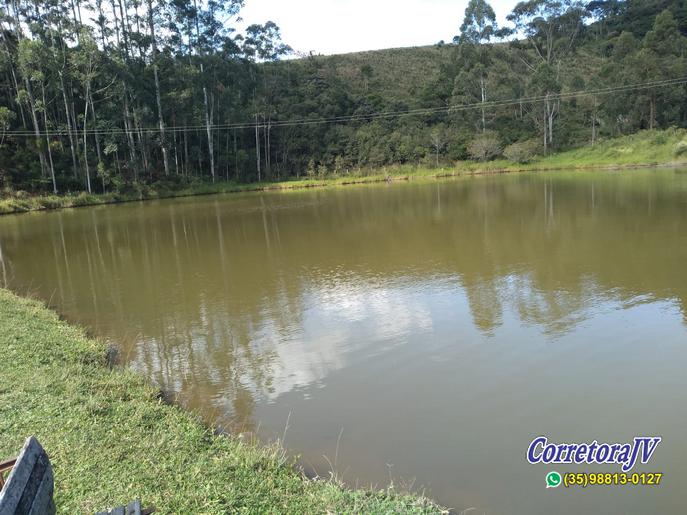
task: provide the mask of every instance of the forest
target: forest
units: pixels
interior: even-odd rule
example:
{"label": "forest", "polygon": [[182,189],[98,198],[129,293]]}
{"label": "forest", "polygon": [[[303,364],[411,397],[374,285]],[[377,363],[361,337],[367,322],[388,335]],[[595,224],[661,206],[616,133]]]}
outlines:
{"label": "forest", "polygon": [[342,175],[398,164],[438,166],[462,160],[487,161],[501,157],[522,164],[537,156],[598,143],[602,140],[647,129],[686,127],[687,5],[679,0],[529,0],[518,3],[500,28],[488,0],[470,0],[463,20],[456,20],[456,38],[430,47],[388,50],[336,56],[297,55],[281,37],[279,26],[270,21],[235,30],[244,0],[145,0],[6,0],[0,8],[0,186],[5,194],[19,190],[36,193],[127,191],[141,184],[180,184],[227,181],[242,183],[303,177]]}

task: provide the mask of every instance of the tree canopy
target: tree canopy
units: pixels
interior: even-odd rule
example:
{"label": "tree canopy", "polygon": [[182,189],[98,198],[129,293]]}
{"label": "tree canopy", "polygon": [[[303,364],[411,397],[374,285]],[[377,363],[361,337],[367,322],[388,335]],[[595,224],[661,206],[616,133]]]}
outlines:
{"label": "tree canopy", "polygon": [[508,17],[509,26],[500,28],[488,0],[470,0],[453,44],[335,56],[310,55],[281,60],[294,51],[282,39],[279,27],[270,21],[235,30],[244,1],[150,0],[73,0],[69,2],[8,0],[0,7],[0,186],[33,191],[114,191],[154,181],[234,180],[243,182],[330,173],[345,174],[359,168],[408,163],[432,165],[468,158],[491,159],[516,144],[506,155],[542,153],[596,142],[600,138],[653,128],[687,125],[684,78],[687,67],[687,11],[683,2],[664,0],[529,0],[518,3]]}

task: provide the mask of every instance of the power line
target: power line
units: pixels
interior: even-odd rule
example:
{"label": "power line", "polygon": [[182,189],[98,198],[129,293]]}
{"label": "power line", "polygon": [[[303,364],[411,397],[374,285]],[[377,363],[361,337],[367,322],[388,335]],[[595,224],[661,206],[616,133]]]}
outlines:
{"label": "power line", "polygon": [[[216,124],[210,126],[210,130],[239,130],[269,127],[274,128],[285,127],[372,121],[372,120],[398,118],[406,116],[419,116],[445,113],[450,114],[469,110],[482,109],[490,109],[525,104],[532,104],[577,98],[665,87],[674,85],[687,84],[687,77],[669,79],[589,90],[580,90],[571,92],[516,98],[505,100],[454,105],[429,108],[419,108],[402,111],[390,111],[378,113],[358,114],[325,118],[306,118],[286,120],[276,120],[265,123],[246,122],[229,124]],[[62,128],[54,131],[4,131],[5,136],[28,137],[48,136],[53,137],[65,136],[70,133]],[[165,131],[171,133],[177,133],[203,131],[207,130],[206,125],[181,126],[166,127]],[[126,129],[114,128],[112,129],[90,129],[85,131],[85,135],[120,135],[127,134]],[[147,127],[128,131],[134,133],[138,132],[153,133],[160,132],[160,127]],[[71,132],[83,137],[84,132],[77,129]]]}

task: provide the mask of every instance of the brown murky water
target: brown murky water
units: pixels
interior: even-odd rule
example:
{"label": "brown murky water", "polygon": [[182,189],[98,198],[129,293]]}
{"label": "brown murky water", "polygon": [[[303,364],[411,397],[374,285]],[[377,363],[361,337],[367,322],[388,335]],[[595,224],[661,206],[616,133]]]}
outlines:
{"label": "brown murky water", "polygon": [[[476,508],[476,513],[676,513],[687,510],[687,173],[678,169],[613,173],[546,173],[298,192],[217,196],[0,217],[0,281],[15,290],[40,295],[65,316],[122,347],[122,360],[177,397],[181,404],[201,411],[208,421],[236,430],[257,432],[265,439],[285,438],[286,446],[323,477],[334,467],[351,485],[409,485],[458,510]],[[567,472],[580,467],[529,465],[524,457],[531,438],[544,434],[556,442],[629,441],[635,434],[664,436],[652,462],[636,470],[665,472],[662,486],[545,490],[544,477],[551,469]],[[580,470],[619,472],[618,466],[587,467]]]}

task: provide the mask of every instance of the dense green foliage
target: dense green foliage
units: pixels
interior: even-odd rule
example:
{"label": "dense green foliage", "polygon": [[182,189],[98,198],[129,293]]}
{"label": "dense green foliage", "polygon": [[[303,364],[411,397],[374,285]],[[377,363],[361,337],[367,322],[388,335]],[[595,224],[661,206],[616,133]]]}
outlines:
{"label": "dense green foliage", "polygon": [[531,0],[518,3],[508,18],[509,27],[499,28],[487,0],[470,0],[455,41],[426,48],[400,49],[335,56],[309,56],[278,62],[288,51],[274,22],[253,26],[240,36],[228,24],[240,11],[242,0],[197,3],[186,0],[125,0],[61,3],[50,1],[7,1],[0,10],[0,185],[8,190],[116,192],[133,195],[142,183],[162,182],[162,188],[172,190],[195,180],[248,182],[327,174],[348,175],[362,168],[395,165],[435,166],[466,159],[490,160],[504,155],[518,162],[646,129],[687,126],[684,82],[656,83],[687,76],[687,8],[679,0]]}
{"label": "dense green foliage", "polygon": [[606,140],[595,145],[547,155],[538,155],[538,142],[534,140],[515,143],[502,150],[504,159],[468,161],[460,161],[449,167],[427,167],[408,163],[372,168],[359,168],[343,175],[328,173],[322,167],[307,178],[252,183],[192,181],[169,189],[167,183],[147,184],[135,183],[128,192],[85,193],[61,195],[47,194],[29,194],[23,190],[10,192],[0,202],[0,215],[33,211],[68,208],[126,202],[188,196],[256,191],[287,191],[309,188],[334,187],[380,182],[432,179],[468,175],[532,170],[617,169],[629,167],[682,166],[687,162],[687,129],[669,129],[664,130],[642,131],[631,135]]}
{"label": "dense green foliage", "polygon": [[333,482],[308,480],[294,470],[277,447],[258,447],[237,437],[216,436],[192,415],[162,403],[154,390],[133,372],[107,369],[105,347],[64,322],[38,302],[19,298],[5,290],[0,290],[0,435],[0,458],[17,456],[26,435],[36,435],[48,452],[55,470],[55,498],[59,513],[93,513],[140,497],[146,505],[155,505],[158,513],[437,513],[440,509],[423,499],[401,496],[389,490],[370,492],[347,490]]}

